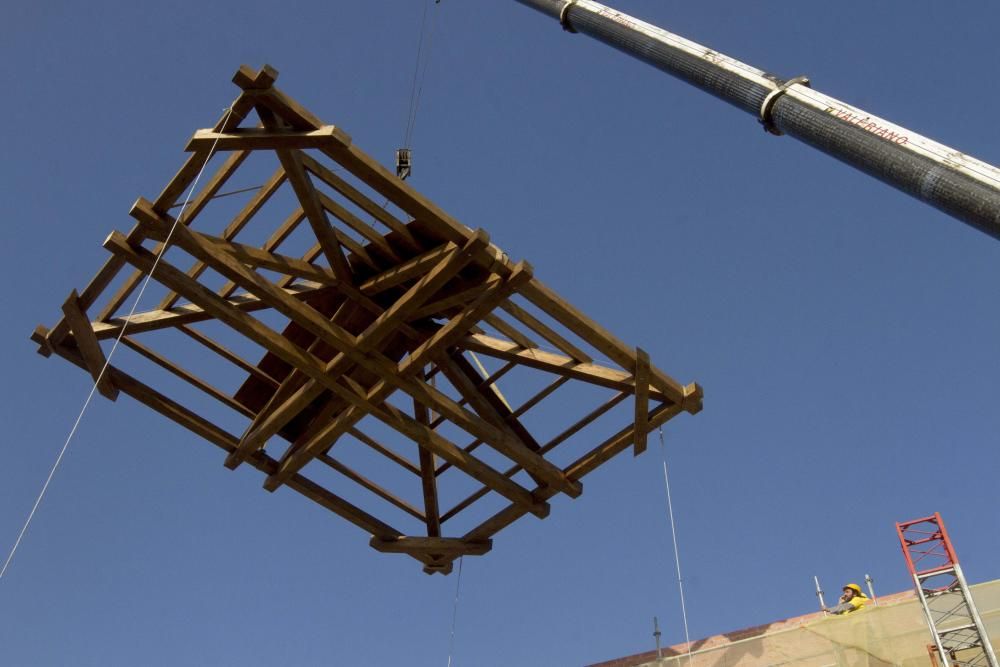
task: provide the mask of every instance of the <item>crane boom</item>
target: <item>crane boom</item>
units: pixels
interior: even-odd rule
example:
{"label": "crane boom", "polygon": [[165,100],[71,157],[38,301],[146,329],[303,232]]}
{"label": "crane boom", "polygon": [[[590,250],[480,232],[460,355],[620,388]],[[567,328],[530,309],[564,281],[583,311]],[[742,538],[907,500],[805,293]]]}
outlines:
{"label": "crane boom", "polygon": [[586,34],[654,66],[758,117],[765,129],[774,134],[786,134],[820,150],[1000,240],[1000,169],[812,89],[804,76],[785,80],[592,0],[516,0],[558,20],[566,31]]}

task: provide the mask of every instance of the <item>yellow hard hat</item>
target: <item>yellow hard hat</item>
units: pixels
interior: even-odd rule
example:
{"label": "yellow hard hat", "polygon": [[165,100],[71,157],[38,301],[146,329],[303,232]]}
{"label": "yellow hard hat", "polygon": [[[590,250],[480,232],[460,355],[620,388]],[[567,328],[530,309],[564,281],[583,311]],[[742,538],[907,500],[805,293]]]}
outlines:
{"label": "yellow hard hat", "polygon": [[845,590],[850,589],[854,591],[857,595],[863,595],[862,589],[858,584],[854,583],[849,583],[842,588]]}

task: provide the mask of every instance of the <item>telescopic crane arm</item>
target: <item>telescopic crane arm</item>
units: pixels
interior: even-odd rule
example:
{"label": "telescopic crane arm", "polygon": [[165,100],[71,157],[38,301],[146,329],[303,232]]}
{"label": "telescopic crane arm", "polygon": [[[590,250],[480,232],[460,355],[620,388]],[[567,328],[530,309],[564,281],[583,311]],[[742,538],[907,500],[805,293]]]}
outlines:
{"label": "telescopic crane arm", "polygon": [[757,117],[768,132],[794,137],[1000,240],[1000,169],[812,89],[804,76],[786,80],[591,0],[516,0],[558,20],[566,31],[586,34],[669,73]]}

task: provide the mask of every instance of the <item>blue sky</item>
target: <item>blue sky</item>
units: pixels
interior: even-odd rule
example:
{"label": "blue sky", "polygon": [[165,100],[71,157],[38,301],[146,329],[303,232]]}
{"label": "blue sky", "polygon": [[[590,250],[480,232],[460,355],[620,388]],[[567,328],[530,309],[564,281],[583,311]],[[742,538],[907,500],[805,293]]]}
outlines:
{"label": "blue sky", "polygon": [[[942,512],[970,581],[995,579],[1000,523],[996,502],[1000,317],[1000,243],[788,138],[765,135],[752,118],[511,1],[442,0],[415,133],[415,185],[465,224],[485,228],[512,257],[530,260],[541,278],[677,379],[705,386],[705,411],[670,422],[666,434],[692,638],[811,612],[813,574],[831,591],[870,572],[882,593],[909,587],[893,522]],[[0,76],[6,100],[2,143],[5,376],[2,407],[5,483],[0,489],[0,541],[6,555],[89,389],[87,376],[65,362],[36,355],[27,335],[37,323],[54,324],[69,289],[85,285],[106,255],[100,244],[112,229],[129,230],[128,208],[138,196],[154,197],[183,160],[182,147],[195,129],[212,125],[237,92],[229,78],[241,62],[280,70],[279,86],[387,164],[403,136],[422,1],[329,3],[8,3],[0,26]],[[410,559],[376,554],[361,531],[287,491],[265,494],[255,471],[223,469],[219,451],[128,399],[94,402],[0,590],[0,663],[23,665],[445,665],[456,577],[426,577]],[[624,455],[588,478],[582,498],[557,500],[547,521],[526,518],[497,535],[492,553],[464,561],[453,665],[576,665],[652,649],[651,618],[657,614],[667,643],[683,640],[657,444],[638,460]],[[996,123],[997,3],[861,3],[620,1],[616,7],[781,76],[808,75],[817,89],[994,164],[1000,162]]]}

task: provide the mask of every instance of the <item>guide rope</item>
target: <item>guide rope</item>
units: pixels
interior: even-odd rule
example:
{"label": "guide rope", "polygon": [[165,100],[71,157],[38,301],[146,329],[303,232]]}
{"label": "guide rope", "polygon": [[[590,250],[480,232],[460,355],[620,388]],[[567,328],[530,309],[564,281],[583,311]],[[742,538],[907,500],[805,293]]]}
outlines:
{"label": "guide rope", "polygon": [[458,570],[453,611],[453,615],[449,647],[449,654],[447,663],[447,667],[452,667],[454,651],[454,645],[457,617],[463,560],[464,556],[460,556]]}
{"label": "guide rope", "polygon": [[661,450],[663,471],[668,512],[670,523],[679,592],[685,639],[687,648],[688,666],[692,660],[692,647],[690,639],[683,582],[681,570],[675,520],[673,514],[664,436],[662,426],[658,428]]}
{"label": "guide rope", "polygon": [[[90,403],[94,396],[98,386],[105,374],[148,285],[163,255],[180,220],[204,171],[215,152],[219,137],[217,137],[197,175],[189,188],[187,196],[162,245],[149,272],[141,284],[139,291],[124,322],[90,391],[51,469],[3,566],[0,570],[0,580],[4,576],[34,517],[48,489],[57,469],[61,463]],[[225,126],[234,110],[229,106],[221,124]]]}

